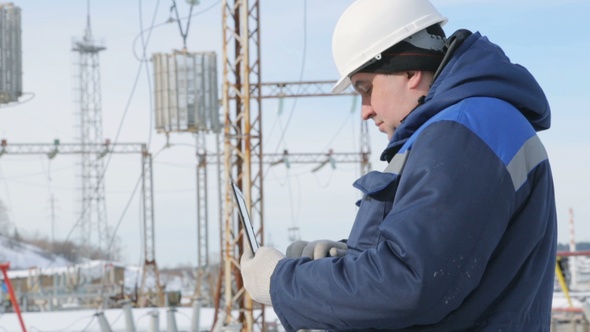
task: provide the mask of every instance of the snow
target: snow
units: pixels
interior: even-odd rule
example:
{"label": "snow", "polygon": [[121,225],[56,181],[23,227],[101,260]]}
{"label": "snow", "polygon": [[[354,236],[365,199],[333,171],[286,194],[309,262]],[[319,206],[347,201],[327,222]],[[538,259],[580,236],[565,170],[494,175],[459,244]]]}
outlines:
{"label": "snow", "polygon": [[[66,311],[35,313],[23,313],[23,320],[28,332],[54,332],[83,331],[88,332],[101,331],[98,320],[97,311],[89,310],[81,310],[77,311]],[[150,325],[154,318],[154,313],[156,313],[158,320],[159,331],[169,331],[167,315],[172,313],[178,331],[190,331],[193,314],[193,308],[185,307],[179,307],[174,309],[162,308],[132,308],[133,321],[137,332],[150,331]],[[122,331],[127,331],[123,309],[107,309],[103,313],[113,332]],[[21,328],[17,316],[13,313],[5,313],[0,316],[0,331],[20,332]],[[202,308],[199,313],[200,331],[210,331],[213,322],[214,308]],[[267,309],[265,315],[267,321],[278,323],[278,319],[271,307]]]}
{"label": "snow", "polygon": [[37,247],[13,240],[4,236],[0,236],[0,262],[10,262],[10,268],[13,270],[23,270],[32,267],[66,266],[72,263],[62,257],[51,255]]}
{"label": "snow", "polygon": [[[114,262],[100,261],[90,261],[80,264],[74,264],[62,258],[45,253],[39,248],[27,244],[21,243],[0,235],[0,262],[10,262],[9,278],[27,277],[33,268],[36,274],[58,274],[66,272],[73,268],[78,269],[82,275],[91,279],[98,278],[103,274],[105,266],[109,265],[124,266]],[[102,313],[112,331],[127,331],[126,323],[123,310],[119,308],[113,309],[107,309],[103,311],[71,308],[71,310],[44,312],[23,312],[22,315],[27,331],[34,332],[80,331],[91,332],[96,331],[101,332],[99,318]],[[184,306],[175,308],[132,308],[133,321],[137,332],[147,331],[156,332],[150,328],[157,315],[159,331],[175,331],[168,326],[169,313],[173,318],[178,331],[190,331],[195,309]],[[22,331],[16,314],[11,312],[5,312],[0,306],[0,332]],[[590,311],[590,292],[570,292],[573,308],[584,311],[587,315]],[[136,266],[125,266],[125,288],[132,288],[136,285],[141,275],[141,268]],[[199,311],[200,331],[209,331],[212,327],[214,312],[214,308],[203,308]],[[191,280],[174,276],[166,279],[167,290],[177,290],[184,291],[191,286]],[[555,292],[553,299],[553,308],[557,310],[568,310],[570,306],[568,300],[562,292]],[[265,316],[267,322],[275,322],[281,330],[280,324],[271,306],[267,308]],[[588,274],[582,274],[579,279],[584,281]]]}
{"label": "snow", "polygon": [[[74,264],[62,258],[53,256],[34,246],[18,242],[0,235],[0,262],[10,262],[10,268],[8,274],[9,278],[27,277],[33,269],[40,275],[59,274],[67,272],[71,269],[78,269],[84,277],[91,279],[101,276],[107,264],[122,266],[115,262],[99,261],[90,261],[80,264]],[[103,314],[113,332],[120,331],[127,331],[124,311],[120,308],[102,310],[71,310],[40,312],[23,312],[22,317],[28,332],[58,332],[81,331],[88,332],[101,331],[99,323],[99,311]],[[190,331],[192,319],[194,315],[192,307],[177,307],[172,309],[168,308],[132,308],[133,321],[137,332],[147,331],[153,332],[150,328],[156,314],[158,318],[159,331],[168,331],[168,313],[172,315],[178,331]],[[12,312],[4,312],[0,306],[0,332],[17,332],[21,331],[20,323],[16,314]],[[136,266],[125,266],[125,286],[132,289],[137,283],[141,275],[141,268]],[[211,330],[214,316],[214,308],[202,308],[199,312],[200,330]],[[183,290],[191,284],[186,278],[172,277],[166,280],[167,290]],[[280,325],[272,307],[267,307],[266,320]]]}

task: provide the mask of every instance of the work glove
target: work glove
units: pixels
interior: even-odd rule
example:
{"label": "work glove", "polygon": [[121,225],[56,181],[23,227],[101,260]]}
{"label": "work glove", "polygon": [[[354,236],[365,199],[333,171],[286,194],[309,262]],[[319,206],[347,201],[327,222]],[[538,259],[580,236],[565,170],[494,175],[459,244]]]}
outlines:
{"label": "work glove", "polygon": [[253,300],[262,304],[271,305],[270,288],[270,280],[273,272],[279,261],[285,257],[282,253],[275,249],[270,247],[260,247],[254,255],[249,248],[245,251],[240,260],[241,273],[245,289],[250,295]]}
{"label": "work glove", "polygon": [[298,240],[289,245],[286,251],[286,256],[290,258],[294,258],[307,257],[315,260],[316,259],[327,257],[340,257],[346,254],[347,247],[346,243],[327,240],[318,240],[310,242]]}

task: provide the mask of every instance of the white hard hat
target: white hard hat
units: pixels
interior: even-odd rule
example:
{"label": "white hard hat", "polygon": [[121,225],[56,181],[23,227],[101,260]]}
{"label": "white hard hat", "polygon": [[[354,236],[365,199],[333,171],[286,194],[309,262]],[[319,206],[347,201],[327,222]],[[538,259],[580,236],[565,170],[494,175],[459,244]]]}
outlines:
{"label": "white hard hat", "polygon": [[444,25],[447,21],[428,0],[357,0],[345,10],[336,25],[333,36],[332,45],[333,57],[341,77],[333,88],[331,93],[339,93],[346,89],[351,83],[349,76],[372,59],[380,57],[381,52],[418,32],[435,24]]}

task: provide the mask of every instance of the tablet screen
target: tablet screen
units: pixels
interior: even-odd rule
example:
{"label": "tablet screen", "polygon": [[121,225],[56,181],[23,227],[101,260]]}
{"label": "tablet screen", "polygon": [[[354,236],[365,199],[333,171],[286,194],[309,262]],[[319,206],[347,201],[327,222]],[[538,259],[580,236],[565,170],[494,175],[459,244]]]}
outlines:
{"label": "tablet screen", "polygon": [[238,187],[232,182],[231,183],[234,194],[234,196],[238,204],[239,212],[247,238],[253,253],[255,253],[259,247],[255,232],[251,222],[250,216],[247,208],[245,200],[242,193]]}

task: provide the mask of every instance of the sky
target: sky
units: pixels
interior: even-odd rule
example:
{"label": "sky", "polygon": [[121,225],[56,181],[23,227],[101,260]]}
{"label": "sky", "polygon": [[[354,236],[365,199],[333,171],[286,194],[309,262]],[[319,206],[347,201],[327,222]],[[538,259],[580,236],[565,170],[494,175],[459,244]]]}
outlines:
{"label": "sky", "polygon": [[[158,266],[195,265],[197,260],[196,176],[195,137],[189,133],[158,134],[154,128],[152,63],[142,60],[142,39],[147,60],[155,53],[171,53],[184,47],[177,22],[170,22],[172,1],[160,0],[122,1],[90,1],[91,26],[94,37],[103,41],[107,49],[99,54],[102,96],[103,137],[117,143],[145,143],[153,156],[155,244]],[[590,72],[590,39],[586,38],[590,29],[583,23],[590,12],[590,2],[583,0],[522,0],[517,2],[504,0],[431,0],[440,12],[450,20],[444,28],[448,35],[460,28],[478,31],[503,48],[512,61],[526,67],[537,79],[548,97],[552,110],[552,128],[539,134],[550,156],[555,184],[560,243],[570,242],[569,219],[573,209],[576,241],[590,241],[590,133],[586,77]],[[83,36],[87,20],[87,2],[70,0],[51,1],[20,0],[13,3],[22,10],[23,97],[19,103],[0,106],[0,137],[10,143],[51,143],[57,138],[63,143],[74,143],[74,95],[76,54],[72,52],[72,38]],[[305,240],[346,238],[354,220],[359,193],[351,185],[360,174],[360,166],[355,164],[327,165],[316,172],[311,170],[318,165],[275,165],[264,170],[265,241],[283,252],[289,243],[289,228],[298,228],[300,237]],[[338,17],[352,0],[264,1],[260,2],[261,74],[263,82],[337,80],[338,74],[331,57],[331,36]],[[0,200],[7,207],[10,220],[21,233],[64,239],[71,235],[77,219],[74,215],[77,191],[75,157],[61,154],[50,160],[45,156],[2,155],[0,159]],[[292,153],[358,152],[360,148],[360,101],[350,96],[267,99],[262,103],[263,144],[265,153],[277,153],[287,149]],[[109,227],[114,230],[121,243],[124,262],[135,264],[142,263],[141,214],[140,196],[133,190],[141,171],[141,158],[133,155],[108,155],[104,180]],[[202,0],[194,9],[187,36],[187,50],[193,52],[216,51],[221,82],[222,29],[221,0]],[[210,254],[215,255],[219,247],[217,188],[217,166],[208,165]],[[378,158],[388,139],[369,124],[372,168],[378,171],[386,166]],[[189,4],[178,0],[177,7],[182,18],[189,14]],[[216,153],[215,135],[207,135],[207,151]]]}

